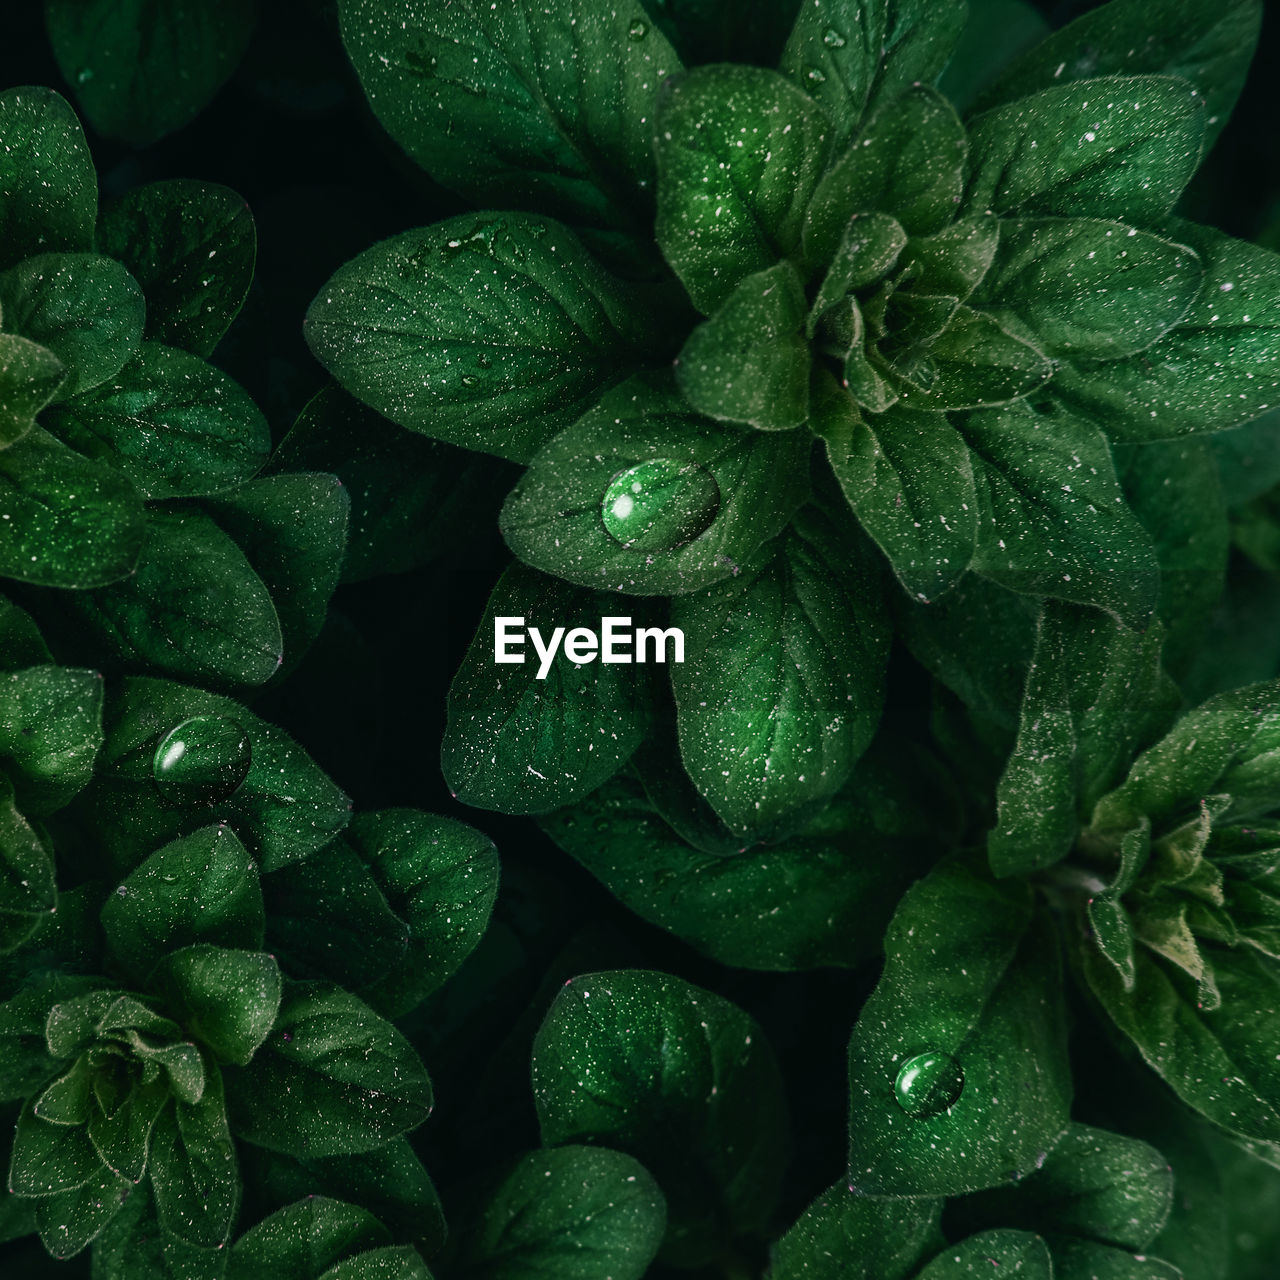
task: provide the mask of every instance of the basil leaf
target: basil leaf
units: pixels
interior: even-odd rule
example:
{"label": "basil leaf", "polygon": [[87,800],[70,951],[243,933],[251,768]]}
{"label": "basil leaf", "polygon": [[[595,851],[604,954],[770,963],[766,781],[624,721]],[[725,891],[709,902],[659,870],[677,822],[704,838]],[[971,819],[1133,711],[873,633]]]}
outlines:
{"label": "basil leaf", "polygon": [[742,66],[722,65],[697,69],[664,85],[658,105],[654,138],[657,167],[657,242],[700,312],[713,315],[744,279],[798,253],[804,212],[826,166],[831,126],[821,110],[777,72]]}
{"label": "basil leaf", "polygon": [[408,943],[400,966],[383,971],[375,981],[361,989],[361,998],[388,1017],[400,1017],[417,1005],[450,977],[479,943],[488,924],[498,890],[499,866],[497,851],[488,836],[456,820],[401,808],[356,815],[344,838],[370,872],[393,909],[408,925]]}
{"label": "basil leaf", "polygon": [[671,669],[682,762],[699,789],[729,828],[739,833],[766,831],[806,804],[828,798],[841,788],[874,734],[880,717],[889,635],[876,587],[876,570],[850,522],[838,523],[816,508],[806,508],[782,538],[753,557],[735,578],[672,602],[672,623],[684,631],[690,660]]}
{"label": "basil leaf", "polygon": [[139,146],[149,145],[192,120],[233,73],[249,41],[257,17],[254,0],[184,0],[180,6],[155,7],[145,0],[44,0],[45,17],[53,52],[63,76],[73,87],[79,105],[99,133]]}
{"label": "basil leaf", "polygon": [[5,448],[22,438],[34,425],[37,413],[49,403],[65,380],[68,373],[60,360],[50,351],[25,338],[10,334],[0,334],[0,448]]}
{"label": "basil leaf", "polygon": [[781,68],[823,108],[836,124],[836,146],[844,146],[853,135],[867,107],[889,104],[914,85],[933,82],[942,70],[965,23],[967,8],[964,0],[869,0],[809,0],[802,4],[781,61]]}
{"label": "basil leaf", "polygon": [[217,184],[184,179],[169,179],[135,187],[106,206],[98,223],[98,249],[123,262],[146,296],[147,337],[207,358],[241,309],[251,284],[257,251],[256,227],[247,204],[235,191]]}
{"label": "basil leaf", "polygon": [[0,775],[0,951],[12,951],[35,932],[41,919],[58,908],[53,854],[14,804],[12,785]]}
{"label": "basil leaf", "polygon": [[316,474],[285,474],[260,478],[209,500],[206,506],[220,527],[232,536],[267,589],[279,619],[285,666],[295,665],[319,634],[342,569],[350,501],[337,476]]}
{"label": "basil leaf", "polygon": [[729,1001],[674,977],[652,971],[625,970],[578,977],[561,989],[536,1036],[533,1051],[533,1084],[543,1142],[551,1145],[589,1141],[633,1155],[651,1172],[667,1198],[669,1219],[661,1258],[674,1265],[695,1266],[710,1260],[734,1235],[758,1233],[773,1206],[781,1174],[787,1122],[778,1067],[757,1023]]}
{"label": "basil leaf", "polygon": [[1160,668],[1161,628],[1137,634],[1090,610],[1049,601],[1044,608],[1023,701],[1017,741],[998,789],[999,819],[987,848],[995,875],[1026,874],[1052,865],[1068,855],[1079,833],[1079,816],[1088,816],[1099,799],[1119,781],[1133,757],[1169,729],[1180,703],[1180,694]]}
{"label": "basil leaf", "polygon": [[116,376],[141,343],[145,310],[142,292],[126,270],[110,258],[94,254],[46,253],[30,257],[0,274],[0,305],[5,329],[51,350],[68,372],[58,390],[57,399],[65,399]]}
{"label": "basil leaf", "polygon": [[123,471],[148,499],[202,495],[226,489],[253,475],[266,459],[271,444],[267,421],[247,393],[226,374],[188,353],[148,341],[116,377],[44,415],[47,427],[70,445]]}
{"label": "basil leaf", "polygon": [[1157,223],[1169,213],[1199,163],[1204,125],[1204,102],[1185,80],[1159,76],[1112,76],[1078,81],[1044,90],[984,113],[970,122],[970,179],[962,212],[975,213],[989,209],[1003,216],[1035,214],[1125,220],[1142,224]]}
{"label": "basil leaf", "polygon": [[918,1280],[959,1280],[963,1277],[982,1277],[990,1275],[993,1269],[1023,1280],[1054,1280],[1058,1275],[1045,1242],[1033,1233],[1011,1230],[995,1230],[968,1238],[958,1245],[949,1247],[937,1256],[918,1276]]}
{"label": "basil leaf", "polygon": [[360,1207],[320,1195],[290,1204],[265,1217],[236,1241],[231,1250],[228,1273],[231,1280],[250,1280],[269,1274],[281,1280],[315,1280],[336,1263],[390,1242],[390,1235],[371,1213]]}
{"label": "basil leaf", "polygon": [[27,612],[0,595],[0,671],[16,671],[27,667],[52,664],[52,656],[34,620]]}
{"label": "basil leaf", "polygon": [[1024,404],[967,414],[957,422],[971,450],[979,505],[978,539],[972,569],[1012,590],[1091,605],[1107,610],[1128,626],[1143,628],[1156,606],[1159,586],[1158,564],[1148,535],[1125,505],[1106,440],[1085,422],[1063,412],[1041,413]]}
{"label": "basil leaf", "polygon": [[537,678],[542,665],[526,637],[520,650],[526,661],[510,673],[495,664],[495,632],[498,618],[522,619],[527,627],[540,627],[548,643],[555,628],[596,630],[618,605],[613,597],[577,588],[513,563],[496,584],[476,634],[451,685],[441,762],[450,790],[465,803],[512,813],[542,813],[585,795],[607,780],[624,764],[642,740],[648,720],[644,673],[630,664],[574,663],[562,652],[549,662],[544,679]]}
{"label": "basil leaf", "polygon": [[90,781],[103,740],[102,718],[103,688],[101,677],[93,672],[48,664],[0,675],[0,758],[8,768],[18,803],[29,813],[42,814],[60,809]]}
{"label": "basil leaf", "polygon": [[1146,1251],[1168,1220],[1174,1201],[1174,1179],[1166,1158],[1146,1142],[1073,1122],[1041,1168],[1031,1173],[1017,1188],[991,1189],[960,1202],[965,1221],[978,1226],[1000,1222],[1045,1234],[1068,1233],[1098,1242],[1138,1251]]}
{"label": "basil leaf", "polygon": [[1148,347],[1184,319],[1201,290],[1204,275],[1197,256],[1190,248],[1118,223],[1078,218],[1002,219],[999,251],[974,300],[1001,321],[1024,325],[1048,356],[1109,360],[1132,355]]}
{"label": "basil leaf", "polygon": [[772,1280],[907,1280],[924,1258],[941,1244],[939,1222],[941,1203],[935,1200],[884,1200],[854,1195],[842,1182],[821,1194],[773,1248]]}
{"label": "basil leaf", "polygon": [[150,1181],[159,1223],[167,1232],[192,1245],[210,1247],[222,1245],[230,1235],[240,1203],[241,1190],[232,1138],[228,1129],[221,1078],[216,1071],[210,1073],[203,1097],[195,1104],[175,1101],[160,1114],[152,1140]]}
{"label": "basil leaf", "polygon": [[[1051,27],[1030,0],[970,0],[970,17],[939,83],[942,92],[961,110],[967,110],[992,81],[1018,57],[1050,34]],[[990,106],[984,95],[980,100]]]}
{"label": "basil leaf", "polygon": [[238,1137],[282,1153],[313,1157],[371,1151],[424,1121],[432,1106],[432,1089],[425,1069],[405,1036],[356,997],[328,983],[287,982],[273,1033],[248,1066],[227,1075],[228,1103]]}
{"label": "basil leaf", "polygon": [[509,496],[500,521],[508,545],[525,563],[573,582],[647,595],[691,592],[732,575],[762,544],[782,531],[808,493],[809,440],[801,433],[759,433],[723,426],[693,414],[665,377],[635,378],[605,396],[599,405],[543,449]]}
{"label": "basil leaf", "polygon": [[816,263],[826,263],[850,214],[879,212],[893,216],[911,236],[927,236],[942,230],[952,222],[964,189],[967,149],[965,130],[951,105],[934,90],[918,86],[885,106],[869,123],[824,176],[805,214],[804,241],[806,255]]}
{"label": "basil leaf", "polygon": [[100,1234],[117,1211],[122,1197],[128,1193],[131,1184],[100,1165],[97,1174],[84,1186],[39,1200],[35,1207],[36,1226],[46,1251],[59,1260],[66,1259],[80,1252]]}
{"label": "basil leaf", "polygon": [[145,517],[141,499],[129,480],[112,469],[81,456],[38,427],[30,429],[19,441],[0,451],[0,576],[39,585],[67,588],[94,588],[124,578],[133,568],[143,545]]}
{"label": "basil leaf", "polygon": [[131,577],[72,602],[85,626],[122,657],[183,678],[221,685],[257,685],[272,677],[284,659],[280,622],[268,591],[239,548],[209,517],[193,511],[178,513],[152,511],[147,524],[148,536]]}
{"label": "basil leaf", "polygon": [[642,1280],[662,1243],[666,1226],[666,1208],[662,1193],[645,1168],[630,1157],[614,1151],[586,1146],[562,1146],[525,1155],[481,1198],[476,1196],[453,1221],[454,1250],[449,1273],[474,1280],[530,1280],[534,1277],[593,1280],[606,1273],[613,1280]]}
{"label": "basil leaf", "polygon": [[1260,0],[1232,0],[1207,8],[1188,8],[1173,0],[1113,0],[1063,27],[1014,63],[978,100],[980,109],[1011,101],[1053,84],[1103,75],[1153,73],[1180,76],[1194,84],[1207,103],[1207,145],[1211,145],[1231,116],[1257,44],[1263,9]]}
{"label": "basil leaf", "polygon": [[[830,258],[830,262],[809,315],[806,332],[811,339],[825,314],[831,309],[848,303],[850,293],[887,276],[910,243],[905,230],[893,217],[883,213],[856,214],[848,220]],[[806,240],[806,252],[813,252],[811,235]]]}
{"label": "basil leaf", "polygon": [[786,262],[744,278],[711,318],[693,331],[677,359],[676,378],[682,394],[697,411],[715,419],[746,424],[762,430],[782,430],[801,426],[808,418],[810,355],[801,327],[807,307],[801,279],[790,264]]}
{"label": "basil leaf", "polygon": [[[637,915],[672,933],[724,965],[774,971],[801,971],[826,966],[854,967],[874,953],[895,901],[922,867],[924,849],[862,814],[841,831],[797,835],[744,849],[740,840],[724,855],[693,847],[665,822],[638,782],[623,774],[577,805],[540,819],[543,829]],[[857,845],[857,859],[849,859],[850,842]]]}
{"label": "basil leaf", "polygon": [[1280,1068],[1271,1049],[1277,1033],[1276,988],[1280,982],[1274,962],[1250,950],[1204,947],[1221,995],[1221,1007],[1209,1011],[1201,1008],[1195,982],[1177,970],[1171,970],[1142,947],[1135,952],[1136,977],[1132,991],[1126,991],[1117,972],[1089,947],[1082,947],[1082,961],[1088,984],[1116,1026],[1135,1044],[1145,1060],[1185,1103],[1227,1131],[1256,1142],[1280,1142]]}
{"label": "basil leaf", "polygon": [[502,465],[396,426],[331,383],[309,401],[267,465],[270,472],[318,471],[338,475],[348,496],[350,509],[341,581],[348,582],[414,569],[437,557],[460,553],[472,537],[491,530],[506,487],[507,469]]}
{"label": "basil leaf", "polygon": [[1280,321],[1280,255],[1194,224],[1175,222],[1170,230],[1197,251],[1207,271],[1201,291],[1185,320],[1140,356],[1120,362],[1064,364],[1055,378],[1052,391],[1076,412],[1094,421],[1115,440],[1136,443],[1239,426],[1280,402],[1280,375],[1273,358]]}
{"label": "basil leaf", "polygon": [[79,122],[68,103],[55,90],[26,85],[0,94],[0,135],[7,139],[0,166],[0,268],[11,266],[34,253],[92,250],[98,202],[97,174]]}
{"label": "basil leaf", "polygon": [[827,379],[816,401],[814,427],[823,438],[831,468],[860,524],[883,551],[901,585],[914,598],[927,604],[950,589],[964,575],[974,551],[978,508],[969,446],[943,413],[925,413],[897,405],[882,415],[862,415],[848,394]]}
{"label": "basil leaf", "polygon": [[1066,1128],[1071,1085],[1065,1057],[1065,1021],[1059,993],[1059,963],[1052,939],[1032,917],[1030,892],[1022,884],[996,885],[955,861],[937,867],[903,897],[885,938],[885,971],[854,1027],[849,1053],[851,1107],[849,1185],[861,1194],[888,1196],[955,1195],[1018,1179],[1038,1166]]}
{"label": "basil leaf", "polygon": [[1063,1236],[1055,1236],[1048,1240],[1054,1266],[1053,1274],[1056,1280],[1184,1280],[1181,1271],[1159,1259],[1115,1249],[1089,1241]]}
{"label": "basil leaf", "polygon": [[[235,700],[165,681],[147,678],[128,678],[115,682],[108,712],[107,740],[89,802],[96,829],[113,861],[132,869],[159,845],[219,820],[229,821],[266,872],[324,847],[349,821],[350,800],[282,730],[262,720]],[[167,754],[176,728],[185,747],[179,762],[193,786],[184,791],[169,779],[175,769]]]}
{"label": "basil leaf", "polygon": [[525,462],[558,431],[574,422],[603,392],[657,352],[667,340],[650,300],[600,267],[571,232],[553,221],[528,215],[482,213],[460,216],[424,229],[405,232],[367,250],[338,270],[313,302],[306,318],[306,337],[317,358],[346,390],[398,424],[445,441]]}
{"label": "basil leaf", "polygon": [[263,941],[264,909],[257,867],[231,828],[223,824],[207,827],[163,847],[130,873],[103,905],[100,919],[113,957],[135,980],[144,981],[161,957],[180,946],[199,943],[259,950]]}
{"label": "basil leaf", "polygon": [[8,1178],[8,1188],[12,1194],[35,1198],[52,1196],[84,1186],[92,1181],[97,1183],[105,1170],[84,1128],[48,1122],[39,1118],[30,1099],[24,1106],[17,1123]]}
{"label": "basil leaf", "polygon": [[903,288],[919,288],[927,294],[956,297],[961,302],[967,301],[985,277],[995,259],[1001,236],[1002,220],[989,212],[958,220],[932,236],[912,238],[904,248],[903,259]]}
{"label": "basil leaf", "polygon": [[443,7],[418,8],[401,0],[389,10],[382,0],[339,0],[343,39],[375,115],[401,147],[440,182],[481,204],[494,201],[543,210],[582,223],[639,229],[653,184],[651,141],[654,100],[663,78],[680,69],[679,58],[639,4],[629,0],[605,8],[578,0],[555,0],[549,4],[518,0],[504,6],[467,0]]}

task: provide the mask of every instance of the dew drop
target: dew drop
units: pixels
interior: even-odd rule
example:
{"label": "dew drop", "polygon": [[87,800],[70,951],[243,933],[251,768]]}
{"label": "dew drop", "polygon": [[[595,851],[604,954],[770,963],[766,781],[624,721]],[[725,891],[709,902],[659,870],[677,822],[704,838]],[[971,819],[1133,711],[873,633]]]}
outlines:
{"label": "dew drop", "polygon": [[78,84],[87,84],[94,76],[94,70],[88,66],[79,70],[76,76],[76,80]]}
{"label": "dew drop", "polygon": [[183,807],[216,803],[231,796],[245,780],[251,764],[251,746],[247,733],[237,722],[223,716],[197,716],[183,722],[166,734],[157,747],[152,762],[153,777],[163,798],[174,805]]}
{"label": "dew drop", "polygon": [[912,1057],[903,1064],[896,1077],[894,1091],[898,1105],[909,1116],[915,1119],[927,1119],[946,1111],[959,1099],[964,1087],[964,1073],[958,1062],[946,1052],[927,1052]]}
{"label": "dew drop", "polygon": [[695,538],[709,527],[715,518],[720,506],[720,492],[714,477],[698,464],[665,458],[657,458],[633,466],[615,476],[605,493],[602,503],[602,518],[606,531],[621,545],[640,551],[661,551],[673,549]]}
{"label": "dew drop", "polygon": [[825,82],[826,76],[821,70],[816,67],[812,67],[807,70],[807,79],[814,84],[820,84]]}
{"label": "dew drop", "polygon": [[644,21],[637,19],[630,24],[628,31],[629,40],[636,41],[642,40],[646,35],[648,31],[648,26]]}
{"label": "dew drop", "polygon": [[826,47],[836,49],[845,47],[847,42],[845,37],[835,28],[828,28],[824,33],[823,38],[823,42]]}

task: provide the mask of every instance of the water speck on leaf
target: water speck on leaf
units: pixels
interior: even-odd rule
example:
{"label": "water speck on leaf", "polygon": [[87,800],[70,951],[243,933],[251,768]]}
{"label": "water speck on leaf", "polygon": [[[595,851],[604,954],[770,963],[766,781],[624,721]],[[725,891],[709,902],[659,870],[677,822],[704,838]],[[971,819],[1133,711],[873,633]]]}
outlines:
{"label": "water speck on leaf", "polygon": [[628,34],[629,39],[633,41],[638,41],[644,38],[648,31],[648,26],[644,21],[637,19],[632,22],[629,27]]}
{"label": "water speck on leaf", "polygon": [[609,484],[602,501],[602,520],[609,535],[624,546],[641,551],[660,551],[673,549],[695,538],[711,525],[719,511],[721,496],[716,480],[707,470],[695,463],[666,458],[655,458],[621,471]]}
{"label": "water speck on leaf", "polygon": [[245,730],[233,720],[220,716],[197,716],[183,722],[166,734],[157,747],[152,761],[152,774],[161,795],[167,801],[178,806],[212,804],[229,798],[244,782],[251,764],[251,743]]}
{"label": "water speck on leaf", "polygon": [[823,39],[823,44],[829,48],[837,49],[845,47],[847,42],[845,37],[835,28],[829,28],[824,32]]}
{"label": "water speck on leaf", "polygon": [[964,1073],[958,1062],[946,1052],[926,1052],[912,1057],[903,1064],[897,1075],[894,1086],[895,1098],[900,1108],[913,1119],[927,1119],[940,1114],[954,1105],[961,1095],[964,1085]]}

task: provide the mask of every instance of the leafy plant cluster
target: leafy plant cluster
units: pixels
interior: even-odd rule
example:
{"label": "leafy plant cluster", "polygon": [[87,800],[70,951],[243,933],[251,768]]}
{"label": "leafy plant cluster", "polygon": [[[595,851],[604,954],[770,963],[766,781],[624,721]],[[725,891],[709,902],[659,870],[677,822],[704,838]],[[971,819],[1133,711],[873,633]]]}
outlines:
{"label": "leafy plant cluster", "polygon": [[[996,1273],[1046,1280],[1262,1280],[1280,1255],[1280,256],[1184,216],[1245,83],[1263,15],[1259,1],[1110,0],[1056,31],[1024,0],[616,0],[341,0],[311,22],[345,57],[416,198],[461,212],[366,246],[315,293],[303,331],[328,380],[276,430],[229,367],[255,302],[256,222],[234,190],[206,180],[100,181],[76,111],[52,89],[0,93],[0,1094],[9,1186],[0,1211],[7,1270],[141,1280],[610,1278],[939,1280]],[[199,114],[253,46],[254,5],[45,3],[49,49],[96,134],[146,148]],[[479,548],[488,604],[463,617],[440,733],[399,668],[383,687],[369,676],[376,633],[450,622],[424,571]],[[494,619],[518,616],[550,633],[624,614],[686,636],[684,663],[495,665]],[[349,705],[381,687],[410,785],[369,789],[358,765],[378,735]],[[421,808],[438,742],[446,782],[477,825]]]}

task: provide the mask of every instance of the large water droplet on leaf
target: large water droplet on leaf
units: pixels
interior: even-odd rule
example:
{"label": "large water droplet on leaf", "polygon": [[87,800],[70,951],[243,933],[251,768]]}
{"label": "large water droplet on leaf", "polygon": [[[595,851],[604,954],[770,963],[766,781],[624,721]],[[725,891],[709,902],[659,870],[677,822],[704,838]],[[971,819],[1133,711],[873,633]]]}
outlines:
{"label": "large water droplet on leaf", "polygon": [[629,27],[628,34],[629,38],[633,41],[638,41],[644,38],[648,30],[648,26],[644,21],[637,19],[632,22]]}
{"label": "large water droplet on leaf", "polygon": [[964,1088],[964,1073],[958,1062],[946,1052],[928,1052],[911,1057],[899,1070],[894,1087],[897,1103],[905,1113],[915,1119],[927,1119],[948,1110],[959,1098]]}
{"label": "large water droplet on leaf", "polygon": [[164,800],[179,806],[212,804],[229,798],[244,782],[251,764],[251,745],[245,730],[233,720],[219,716],[198,716],[185,721],[169,732],[157,746],[152,765],[153,776]]}
{"label": "large water droplet on leaf", "polygon": [[834,28],[829,28],[824,32],[823,39],[823,44],[830,48],[842,48],[847,44],[846,39],[839,31]]}
{"label": "large water droplet on leaf", "polygon": [[606,530],[620,544],[639,551],[661,551],[675,548],[695,538],[711,525],[719,509],[720,493],[714,477],[699,464],[658,457],[633,466],[615,477],[606,491],[602,505],[602,518]]}

